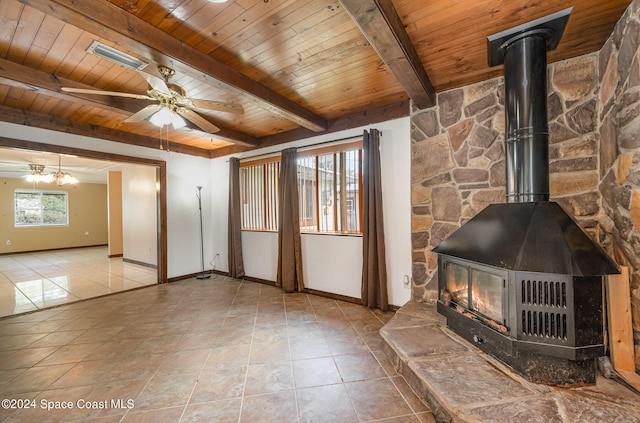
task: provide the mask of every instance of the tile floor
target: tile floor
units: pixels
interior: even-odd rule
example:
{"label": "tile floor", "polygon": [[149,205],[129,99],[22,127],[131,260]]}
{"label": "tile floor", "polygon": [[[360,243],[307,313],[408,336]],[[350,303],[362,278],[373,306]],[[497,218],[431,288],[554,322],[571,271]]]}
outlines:
{"label": "tile floor", "polygon": [[215,275],[209,280],[191,279],[170,284],[156,285],[0,320],[0,399],[8,399],[0,410],[0,422],[78,421],[127,422],[434,422],[430,409],[415,396],[402,377],[397,375],[383,352],[379,329],[393,314],[370,310],[361,306],[307,294],[284,294],[279,288]]}
{"label": "tile floor", "polygon": [[155,269],[135,264],[124,262],[122,258],[108,258],[107,247],[90,247],[0,256],[0,317],[23,313],[80,300],[157,283],[157,273]]}

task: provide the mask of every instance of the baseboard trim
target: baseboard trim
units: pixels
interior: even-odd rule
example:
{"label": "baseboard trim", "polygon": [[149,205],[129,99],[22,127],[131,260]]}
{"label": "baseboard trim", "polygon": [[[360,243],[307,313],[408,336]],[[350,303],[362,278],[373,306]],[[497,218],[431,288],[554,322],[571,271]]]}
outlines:
{"label": "baseboard trim", "polygon": [[123,258],[123,262],[134,264],[150,268],[157,269],[157,265],[152,264],[139,261],[125,258]]}
{"label": "baseboard trim", "polygon": [[0,256],[10,255],[17,254],[26,254],[44,252],[49,252],[65,250],[69,250],[86,248],[101,247],[105,247],[109,245],[105,244],[94,244],[96,245],[75,246],[69,247],[65,247],[45,249],[22,251],[6,252],[0,253]]}

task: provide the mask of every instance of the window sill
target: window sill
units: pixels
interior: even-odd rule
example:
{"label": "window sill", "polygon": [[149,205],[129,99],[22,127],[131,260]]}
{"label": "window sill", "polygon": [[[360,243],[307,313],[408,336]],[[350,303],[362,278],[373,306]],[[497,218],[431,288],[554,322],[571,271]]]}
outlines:
{"label": "window sill", "polygon": [[301,231],[301,235],[314,235],[329,236],[350,237],[362,237],[362,233],[349,233],[327,232],[315,232]]}

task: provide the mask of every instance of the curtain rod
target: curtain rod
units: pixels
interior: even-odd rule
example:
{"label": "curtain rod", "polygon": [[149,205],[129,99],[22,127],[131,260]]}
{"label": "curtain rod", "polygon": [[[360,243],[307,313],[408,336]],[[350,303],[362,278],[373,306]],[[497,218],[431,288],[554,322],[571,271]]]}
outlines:
{"label": "curtain rod", "polygon": [[[332,140],[320,142],[313,144],[305,145],[298,148],[300,149],[305,149],[322,145],[357,139],[362,139],[364,135],[356,135],[358,136],[353,136]],[[274,155],[281,153],[282,150],[251,156],[245,157],[240,158],[241,161]]]}

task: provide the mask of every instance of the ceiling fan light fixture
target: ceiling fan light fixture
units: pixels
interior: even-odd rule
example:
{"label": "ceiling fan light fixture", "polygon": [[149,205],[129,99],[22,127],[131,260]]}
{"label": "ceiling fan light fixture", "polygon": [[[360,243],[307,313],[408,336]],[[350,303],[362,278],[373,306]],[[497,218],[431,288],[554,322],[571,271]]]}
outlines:
{"label": "ceiling fan light fixture", "polygon": [[182,117],[175,113],[171,113],[171,121],[174,128],[175,129],[179,129],[187,125],[185,121]]}
{"label": "ceiling fan light fixture", "polygon": [[150,119],[149,119],[152,124],[161,128],[165,126],[171,124],[176,130],[187,125],[184,119],[176,113],[170,110],[166,107],[162,107],[159,111],[152,115]]}
{"label": "ceiling fan light fixture", "polygon": [[88,52],[102,58],[125,67],[136,70],[142,70],[149,64],[137,58],[120,51],[114,48],[108,46],[96,40],[94,40],[90,46],[85,50]]}
{"label": "ceiling fan light fixture", "polygon": [[159,111],[152,115],[150,119],[149,119],[151,123],[161,128],[166,125],[168,125],[172,122],[171,117],[171,113],[166,107],[162,107]]}

